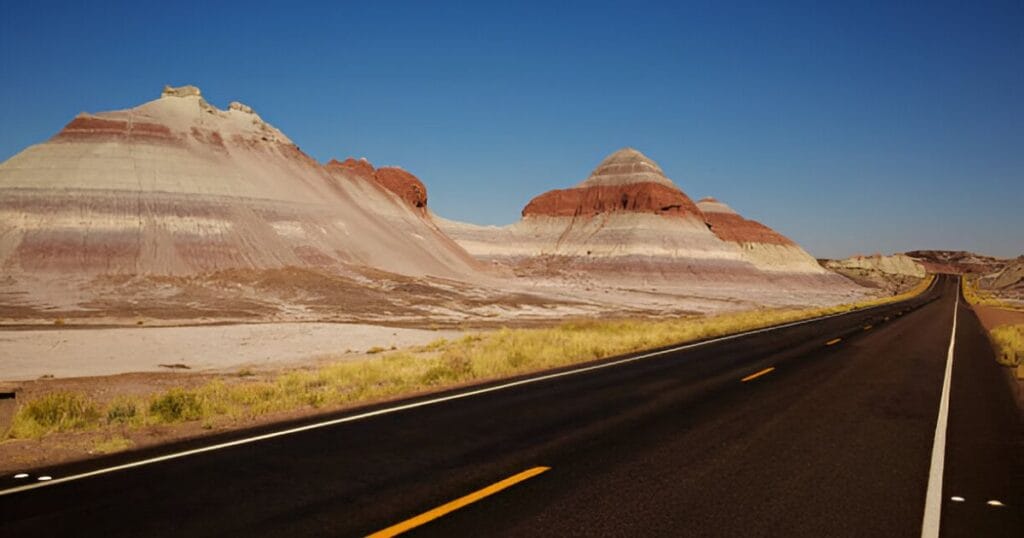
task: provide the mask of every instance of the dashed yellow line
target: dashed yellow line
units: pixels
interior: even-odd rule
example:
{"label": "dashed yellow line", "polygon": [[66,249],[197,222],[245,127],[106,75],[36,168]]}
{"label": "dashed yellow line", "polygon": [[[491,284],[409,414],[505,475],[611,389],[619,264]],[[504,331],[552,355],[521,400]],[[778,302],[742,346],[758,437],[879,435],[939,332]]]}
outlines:
{"label": "dashed yellow line", "polygon": [[550,470],[550,467],[537,466],[500,481],[462,497],[380,531],[370,534],[368,538],[381,538],[397,536],[480,500],[533,477]]}
{"label": "dashed yellow line", "polygon": [[824,345],[829,346],[839,343],[842,339],[843,338],[841,338],[836,338],[834,339],[829,341]]}
{"label": "dashed yellow line", "polygon": [[869,325],[864,326],[863,330],[865,331],[870,330],[873,326],[869,324]]}
{"label": "dashed yellow line", "polygon": [[773,367],[769,367],[753,374],[747,376],[741,379],[741,382],[747,382],[767,374],[771,372],[776,368]]}

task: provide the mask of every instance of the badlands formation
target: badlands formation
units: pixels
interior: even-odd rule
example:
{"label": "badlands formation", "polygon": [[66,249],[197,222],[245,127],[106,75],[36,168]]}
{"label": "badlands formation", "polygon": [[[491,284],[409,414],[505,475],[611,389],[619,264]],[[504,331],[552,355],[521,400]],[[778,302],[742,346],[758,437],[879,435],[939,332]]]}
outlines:
{"label": "badlands formation", "polygon": [[824,267],[843,275],[864,286],[878,288],[893,293],[900,292],[912,287],[922,278],[926,277],[926,270],[924,266],[913,258],[904,254],[883,255],[877,254],[870,256],[854,256],[841,260],[827,260],[823,262]]}
{"label": "badlands formation", "polygon": [[626,148],[609,155],[585,180],[573,188],[551,191],[537,196],[524,207],[521,220],[506,227],[488,227],[437,219],[439,226],[477,258],[513,268],[519,275],[541,277],[585,275],[590,281],[622,287],[653,286],[690,293],[740,297],[750,293],[772,304],[771,293],[816,293],[833,296],[855,293],[855,285],[821,267],[814,259],[793,242],[762,224],[743,218],[725,204],[709,198],[696,204],[666,176],[655,162],[635,149]]}
{"label": "badlands formation", "polygon": [[441,219],[428,210],[426,186],[412,174],[398,167],[376,167],[362,158],[318,163],[246,105],[232,103],[225,111],[208,104],[196,87],[166,88],[158,99],[130,109],[77,116],[50,140],[28,148],[0,165],[0,319],[17,324],[88,323],[157,325],[222,321],[340,321],[423,326],[525,322],[597,315],[665,315],[771,306],[816,305],[854,300],[869,292],[820,266],[791,240],[709,198],[696,205],[652,160],[632,148],[609,155],[579,186],[540,194],[524,208],[521,221],[506,227],[484,227]]}
{"label": "badlands formation", "polygon": [[437,228],[426,213],[426,192],[421,181],[403,170],[351,160],[320,165],[246,105],[232,102],[226,111],[207,104],[197,87],[165,88],[160,98],[131,109],[77,116],[49,141],[27,148],[0,165],[0,318],[25,322],[72,318],[184,320],[265,320],[269,319],[336,320],[416,320],[438,302],[457,310],[480,299],[474,283],[484,280],[479,263]]}
{"label": "badlands formation", "polygon": [[401,274],[458,277],[475,273],[475,262],[428,222],[419,210],[426,202],[405,193],[423,185],[401,170],[383,169],[367,175],[345,165],[322,167],[247,106],[234,102],[224,111],[207,104],[196,87],[167,88],[160,98],[131,109],[77,117],[48,142],[28,148],[0,165],[0,264],[6,274],[59,275],[123,274],[190,275],[230,269],[268,269],[295,266],[368,266]]}

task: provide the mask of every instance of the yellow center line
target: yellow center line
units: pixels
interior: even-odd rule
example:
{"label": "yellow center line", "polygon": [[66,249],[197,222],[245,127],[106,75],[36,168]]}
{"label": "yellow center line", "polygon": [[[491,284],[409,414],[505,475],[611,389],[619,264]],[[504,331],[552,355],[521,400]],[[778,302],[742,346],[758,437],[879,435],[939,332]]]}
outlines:
{"label": "yellow center line", "polygon": [[830,346],[840,342],[843,339],[839,338],[836,338],[827,342],[826,341],[826,346]]}
{"label": "yellow center line", "polygon": [[869,324],[869,325],[864,326],[864,330],[866,331],[871,329],[873,326]]}
{"label": "yellow center line", "polygon": [[747,376],[741,379],[741,382],[747,382],[767,374],[771,372],[776,368],[773,367],[769,367],[753,374]]}
{"label": "yellow center line", "polygon": [[425,524],[466,506],[547,471],[551,467],[537,466],[512,476],[414,517],[382,530],[369,535],[368,538],[378,538],[393,537]]}

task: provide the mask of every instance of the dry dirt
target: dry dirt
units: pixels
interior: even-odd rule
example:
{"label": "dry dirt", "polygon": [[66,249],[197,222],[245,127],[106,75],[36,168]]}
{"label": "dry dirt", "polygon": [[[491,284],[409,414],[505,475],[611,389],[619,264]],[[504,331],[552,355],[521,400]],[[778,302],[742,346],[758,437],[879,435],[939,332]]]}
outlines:
{"label": "dry dirt", "polygon": [[973,308],[982,324],[988,331],[998,326],[1008,324],[1024,324],[1024,311],[1009,310],[990,306],[978,305],[974,305]]}

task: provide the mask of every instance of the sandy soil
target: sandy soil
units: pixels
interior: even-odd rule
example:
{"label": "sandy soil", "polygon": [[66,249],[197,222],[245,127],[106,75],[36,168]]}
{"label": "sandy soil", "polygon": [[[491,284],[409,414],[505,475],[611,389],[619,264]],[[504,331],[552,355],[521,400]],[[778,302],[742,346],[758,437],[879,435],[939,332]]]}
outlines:
{"label": "sandy soil", "polygon": [[972,307],[977,314],[982,324],[988,331],[998,326],[1008,324],[1024,324],[1024,311],[1007,310],[990,306],[976,305]]}
{"label": "sandy soil", "polygon": [[437,339],[457,336],[460,331],[408,329],[358,324],[328,323],[264,323],[214,326],[89,329],[44,329],[0,331],[0,380],[9,381],[36,379],[44,376],[63,377],[103,376],[131,372],[164,372],[178,370],[198,372],[223,372],[246,368],[254,370],[298,364],[310,365],[322,360],[334,360],[363,353],[374,347],[391,348],[426,344]]}

